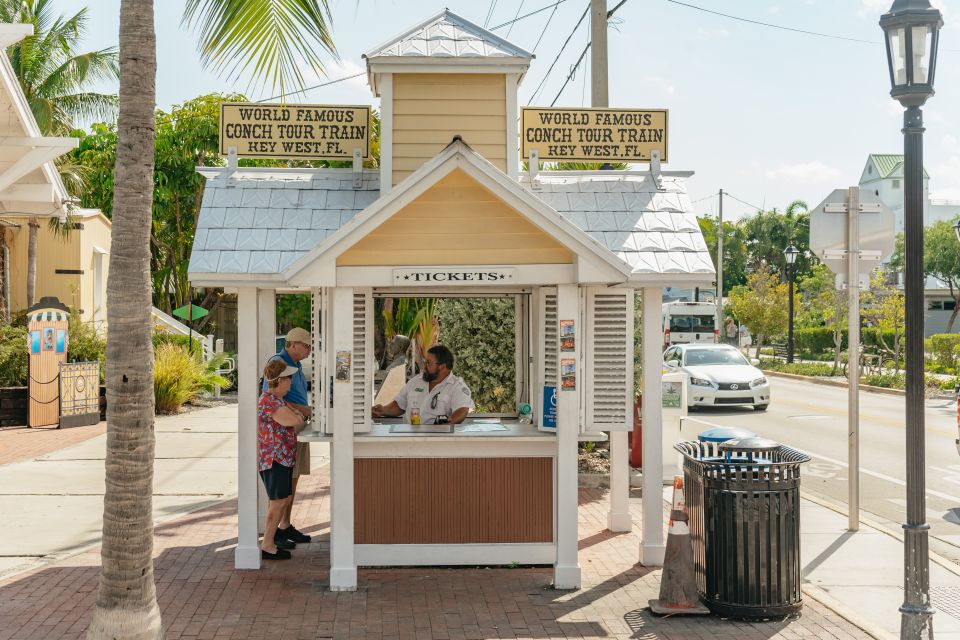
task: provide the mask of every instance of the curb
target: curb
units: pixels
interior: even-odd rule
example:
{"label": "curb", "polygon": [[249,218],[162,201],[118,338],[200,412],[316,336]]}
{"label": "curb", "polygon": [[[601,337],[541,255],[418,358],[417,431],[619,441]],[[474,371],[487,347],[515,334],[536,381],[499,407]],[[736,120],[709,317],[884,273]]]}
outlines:
{"label": "curb", "polygon": [[[850,387],[846,381],[829,379],[767,370],[762,370],[765,375],[769,376],[808,382],[821,385],[845,388]],[[905,397],[905,391],[903,390],[886,388],[860,384],[858,388],[862,391],[895,396]],[[930,399],[954,399],[955,395],[937,394],[938,395],[926,396]]]}
{"label": "curb", "polygon": [[859,613],[843,604],[824,590],[810,583],[802,583],[801,588],[802,593],[806,596],[832,611],[877,640],[896,640],[896,636],[887,632],[872,622],[862,617]]}

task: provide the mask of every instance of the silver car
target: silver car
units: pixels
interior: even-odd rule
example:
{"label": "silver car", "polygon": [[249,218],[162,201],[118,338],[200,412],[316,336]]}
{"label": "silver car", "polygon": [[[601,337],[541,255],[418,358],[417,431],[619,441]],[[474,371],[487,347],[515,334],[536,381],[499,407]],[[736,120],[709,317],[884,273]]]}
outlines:
{"label": "silver car", "polygon": [[664,352],[664,365],[668,371],[682,371],[688,375],[688,407],[732,405],[752,405],[755,410],[766,411],[770,401],[770,390],[769,383],[763,372],[754,366],[734,346],[715,344],[685,344],[673,346]]}

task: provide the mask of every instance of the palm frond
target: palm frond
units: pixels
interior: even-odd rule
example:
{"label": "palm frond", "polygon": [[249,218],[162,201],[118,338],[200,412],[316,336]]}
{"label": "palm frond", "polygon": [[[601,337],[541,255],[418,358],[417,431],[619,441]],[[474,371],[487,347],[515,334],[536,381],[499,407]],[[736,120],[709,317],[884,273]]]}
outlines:
{"label": "palm frond", "polygon": [[336,56],[336,48],[328,25],[332,20],[328,0],[187,0],[183,22],[198,32],[198,48],[203,65],[234,79],[245,73],[251,73],[251,84],[268,85],[284,94],[289,86],[304,89],[303,68],[311,68],[324,75],[323,66],[316,52],[318,48]]}

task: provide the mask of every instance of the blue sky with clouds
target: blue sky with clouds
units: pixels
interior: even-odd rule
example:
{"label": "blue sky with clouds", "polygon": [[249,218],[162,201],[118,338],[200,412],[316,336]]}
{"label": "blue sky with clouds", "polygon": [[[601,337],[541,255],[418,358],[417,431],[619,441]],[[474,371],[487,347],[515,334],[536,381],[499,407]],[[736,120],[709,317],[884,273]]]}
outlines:
{"label": "blue sky with clouds", "polygon": [[[902,109],[891,99],[879,18],[893,0],[628,0],[617,12],[609,34],[610,106],[670,109],[670,162],[666,169],[696,171],[688,186],[699,213],[715,212],[717,198],[709,196],[721,188],[748,204],[726,199],[725,216],[749,215],[758,207],[782,209],[794,199],[804,199],[812,208],[835,188],[856,185],[869,152],[902,153]],[[936,82],[937,94],[925,106],[925,164],[930,174],[931,197],[960,199],[960,0],[938,0],[945,19]],[[535,58],[519,92],[519,105],[546,106],[554,99],[590,37],[588,19],[577,29],[537,97],[531,97],[590,0],[564,0],[546,27],[550,9],[494,32],[530,51],[543,33]],[[243,91],[255,100],[270,97],[270,91],[248,86],[248,79],[226,80],[200,68],[193,34],[180,25],[184,0],[156,0],[158,42],[158,106],[162,108],[213,91]],[[364,71],[361,54],[436,12],[445,5],[407,0],[332,0],[334,37],[341,57],[326,64],[330,80]],[[553,0],[447,0],[450,10],[483,26],[491,9],[490,28],[547,5]],[[87,48],[116,45],[120,0],[54,0],[63,13],[88,6],[90,20]],[[313,103],[378,104],[363,77],[310,91],[299,101]],[[557,101],[557,106],[590,106],[589,63],[580,66]],[[849,40],[803,34],[719,16],[686,5],[756,21],[841,37]],[[324,81],[318,74],[307,74],[310,85]]]}

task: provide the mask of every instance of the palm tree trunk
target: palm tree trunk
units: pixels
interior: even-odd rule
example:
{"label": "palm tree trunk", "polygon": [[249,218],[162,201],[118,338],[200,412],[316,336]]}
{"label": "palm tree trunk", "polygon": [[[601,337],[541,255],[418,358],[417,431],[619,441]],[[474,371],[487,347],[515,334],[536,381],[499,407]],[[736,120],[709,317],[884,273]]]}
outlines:
{"label": "palm tree trunk", "polygon": [[107,416],[106,489],[104,500],[102,567],[96,604],[87,638],[150,639],[163,637],[153,572],[152,486],[155,442],[154,429],[153,355],[151,340],[150,236],[154,162],[156,53],[153,0],[120,0],[120,99],[114,195],[112,246],[107,291],[108,334],[106,360]]}
{"label": "palm tree trunk", "polygon": [[37,246],[39,223],[36,218],[31,218],[28,224],[28,259],[27,282],[27,307],[32,306],[35,302],[36,267],[37,265]]}

